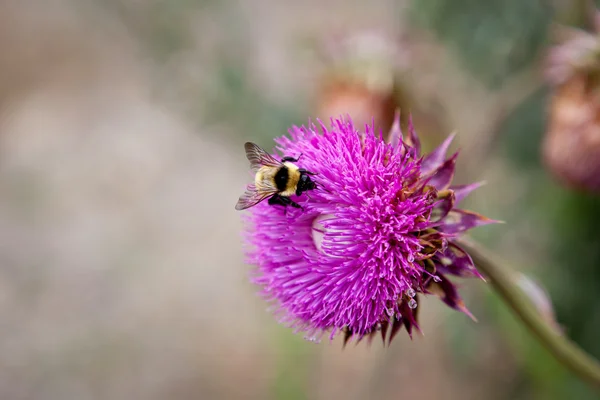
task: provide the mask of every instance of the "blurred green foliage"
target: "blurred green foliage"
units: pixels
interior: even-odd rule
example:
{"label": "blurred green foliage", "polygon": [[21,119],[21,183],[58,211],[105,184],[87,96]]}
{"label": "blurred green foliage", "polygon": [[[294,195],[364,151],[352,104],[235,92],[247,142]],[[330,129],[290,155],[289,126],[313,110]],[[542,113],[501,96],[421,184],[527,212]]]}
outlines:
{"label": "blurred green foliage", "polygon": [[140,39],[147,53],[158,61],[164,61],[172,54],[191,45],[188,27],[185,23],[185,15],[191,11],[217,4],[212,0],[171,0],[167,1],[153,0],[141,3],[133,2],[125,2],[117,0],[106,0],[102,4],[120,16],[126,27]]}
{"label": "blurred green foliage", "polygon": [[499,135],[503,149],[509,156],[515,167],[523,168],[531,173],[536,172],[544,172],[541,166],[541,161],[539,147],[542,140],[545,128],[545,112],[549,91],[545,86],[525,99],[508,115],[503,124]]}
{"label": "blurred green foliage", "polygon": [[245,138],[259,142],[266,148],[273,147],[271,139],[286,133],[290,126],[297,124],[306,124],[307,120],[302,117],[303,106],[278,103],[265,96],[264,92],[252,82],[243,63],[232,62],[225,57],[219,61],[215,72],[214,85],[215,90],[204,93],[204,99],[209,99],[200,111],[203,116],[203,124],[215,124],[226,121]]}
{"label": "blurred green foliage", "polygon": [[[497,152],[514,167],[515,178],[525,183],[526,190],[520,198],[519,206],[497,211],[509,222],[522,220],[543,221],[538,228],[549,243],[541,243],[537,237],[530,238],[531,243],[544,249],[545,254],[538,264],[529,266],[526,272],[532,275],[547,288],[552,299],[559,323],[563,326],[567,335],[594,356],[600,358],[600,295],[600,198],[570,191],[557,184],[543,166],[540,155],[540,146],[546,127],[546,106],[550,90],[544,87],[532,94],[516,107],[504,122],[498,134]],[[455,54],[465,71],[488,86],[490,94],[517,73],[532,68],[544,45],[549,44],[549,27],[554,14],[549,2],[512,0],[481,2],[473,0],[412,0],[410,11],[418,26],[429,30]],[[476,306],[488,308],[485,312],[504,336],[507,345],[514,350],[523,378],[506,387],[511,399],[597,399],[597,394],[558,364],[531,336],[493,293],[489,292],[485,304]],[[476,361],[476,356],[470,355],[468,349],[476,342],[476,334],[462,324],[451,324],[450,337],[457,359]],[[572,2],[566,14],[582,17],[581,2]],[[498,238],[477,236],[492,247]]]}
{"label": "blurred green foliage", "polygon": [[488,1],[468,0],[412,0],[410,10],[412,19],[420,26],[429,30],[456,54],[462,67],[486,84],[491,88],[499,88],[510,76],[528,66],[534,61],[545,42],[552,13],[547,1],[538,0],[492,0]]}
{"label": "blurred green foliage", "polygon": [[[501,151],[519,172],[520,178],[526,182],[527,189],[521,199],[520,206],[512,212],[512,219],[526,218],[530,215],[535,215],[545,223],[538,229],[548,232],[549,242],[545,244],[546,257],[528,273],[535,274],[537,279],[545,285],[552,299],[558,320],[568,336],[595,357],[600,357],[600,343],[597,336],[600,329],[600,251],[600,198],[570,191],[556,183],[543,166],[540,155],[540,145],[546,128],[545,119],[548,90],[542,89],[522,102],[508,118],[501,133]],[[537,343],[530,335],[514,334],[524,329],[511,317],[505,316],[497,321],[515,347],[517,354],[522,354],[522,369],[532,379],[524,390],[531,396],[523,398],[557,399],[571,398],[586,399],[597,399],[597,394],[560,366]]]}
{"label": "blurred green foliage", "polygon": [[[128,3],[117,0],[108,0],[103,4],[119,14],[127,26],[139,39],[146,54],[164,67],[170,58],[178,53],[195,46],[190,24],[188,24],[189,16],[201,12],[209,14],[223,26],[228,28],[222,34],[214,37],[218,44],[216,52],[197,66],[211,73],[210,84],[189,88],[191,92],[196,93],[197,100],[189,111],[190,120],[203,123],[204,128],[208,125],[225,123],[244,137],[265,144],[274,137],[284,134],[292,124],[306,124],[306,113],[301,104],[286,104],[272,99],[253,81],[249,63],[253,56],[249,51],[253,45],[247,17],[235,3],[228,4],[212,0],[153,0],[139,4]],[[166,70],[155,71],[164,83],[163,87],[169,87],[169,74],[173,72],[167,66]]]}
{"label": "blurred green foliage", "polygon": [[277,370],[277,375],[273,382],[271,390],[273,399],[290,400],[304,400],[310,398],[309,387],[309,372],[316,362],[314,355],[314,351],[310,351],[307,341],[300,335],[296,335],[290,334],[289,329],[279,325],[274,335],[277,342],[278,355],[276,372]]}
{"label": "blurred green foliage", "polygon": [[600,290],[600,232],[597,228],[600,223],[600,197],[571,191],[557,184],[544,168],[540,156],[540,146],[546,127],[544,119],[548,95],[548,91],[545,87],[522,102],[508,118],[501,134],[503,151],[528,183],[521,214],[530,212],[544,215],[549,230],[553,232],[548,250],[548,259],[553,260],[553,265],[540,266],[540,276],[560,301],[555,301],[555,307],[560,321],[567,324],[569,335],[580,342],[591,353],[600,358],[600,344],[594,332],[600,332],[600,318],[595,317],[600,309],[600,297],[596,295]]}

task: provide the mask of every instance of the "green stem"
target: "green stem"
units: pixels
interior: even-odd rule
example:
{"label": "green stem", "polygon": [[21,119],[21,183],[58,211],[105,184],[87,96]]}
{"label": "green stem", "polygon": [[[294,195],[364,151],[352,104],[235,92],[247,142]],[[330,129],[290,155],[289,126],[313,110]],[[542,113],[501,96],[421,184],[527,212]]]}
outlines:
{"label": "green stem", "polygon": [[600,363],[564,335],[559,334],[541,315],[525,293],[521,289],[513,278],[513,271],[506,268],[504,263],[499,263],[497,257],[470,241],[464,239],[459,243],[472,257],[476,266],[489,280],[494,289],[525,325],[556,359],[578,376],[600,389]]}

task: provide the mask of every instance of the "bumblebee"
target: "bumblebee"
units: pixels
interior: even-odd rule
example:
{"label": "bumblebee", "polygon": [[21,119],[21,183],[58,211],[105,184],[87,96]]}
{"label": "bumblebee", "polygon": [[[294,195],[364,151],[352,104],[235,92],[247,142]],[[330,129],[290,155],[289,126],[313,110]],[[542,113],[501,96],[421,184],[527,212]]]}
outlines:
{"label": "bumblebee", "polygon": [[249,185],[245,193],[239,199],[235,207],[236,210],[242,210],[251,207],[268,198],[268,205],[274,205],[291,206],[297,208],[303,208],[289,197],[294,194],[301,195],[303,192],[317,188],[315,182],[311,180],[310,176],[315,174],[295,165],[302,154],[297,158],[285,157],[278,161],[254,143],[247,142],[244,147],[251,169],[255,174],[254,184]]}

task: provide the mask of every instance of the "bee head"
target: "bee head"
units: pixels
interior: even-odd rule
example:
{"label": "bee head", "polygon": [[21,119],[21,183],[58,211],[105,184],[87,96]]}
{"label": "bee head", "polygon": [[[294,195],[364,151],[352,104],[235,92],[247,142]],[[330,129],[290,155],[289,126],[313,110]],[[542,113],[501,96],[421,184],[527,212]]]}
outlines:
{"label": "bee head", "polygon": [[298,183],[297,189],[297,193],[298,195],[305,191],[309,190],[313,190],[317,187],[316,186],[315,182],[311,179],[309,175],[313,173],[304,170],[300,170],[301,174]]}

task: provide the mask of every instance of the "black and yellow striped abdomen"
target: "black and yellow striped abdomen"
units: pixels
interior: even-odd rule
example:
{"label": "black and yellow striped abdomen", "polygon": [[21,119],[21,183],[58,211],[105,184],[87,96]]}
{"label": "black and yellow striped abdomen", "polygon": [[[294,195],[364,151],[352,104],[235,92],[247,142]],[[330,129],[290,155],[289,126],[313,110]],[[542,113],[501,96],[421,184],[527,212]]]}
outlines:
{"label": "black and yellow striped abdomen", "polygon": [[255,178],[255,185],[260,190],[267,190],[276,191],[279,195],[288,197],[296,193],[298,183],[301,175],[298,167],[294,164],[290,162],[284,162],[277,168],[266,166],[261,167],[257,172]]}

